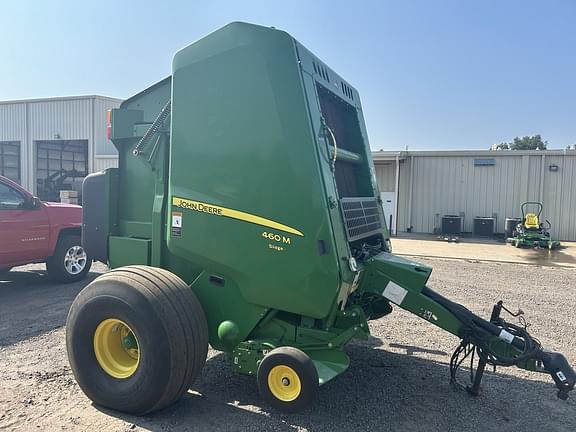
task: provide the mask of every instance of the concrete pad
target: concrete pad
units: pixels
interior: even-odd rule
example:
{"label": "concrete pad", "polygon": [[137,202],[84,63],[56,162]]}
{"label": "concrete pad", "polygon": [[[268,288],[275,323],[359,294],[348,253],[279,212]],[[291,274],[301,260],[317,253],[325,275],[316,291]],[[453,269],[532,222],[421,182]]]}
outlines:
{"label": "concrete pad", "polygon": [[544,266],[576,268],[576,242],[562,242],[561,248],[551,251],[544,249],[531,249],[517,248],[503,242],[488,240],[481,240],[470,238],[460,238],[458,243],[451,243],[438,239],[434,236],[403,237],[392,237],[392,246],[394,254],[427,257],[472,260],[529,264]]}

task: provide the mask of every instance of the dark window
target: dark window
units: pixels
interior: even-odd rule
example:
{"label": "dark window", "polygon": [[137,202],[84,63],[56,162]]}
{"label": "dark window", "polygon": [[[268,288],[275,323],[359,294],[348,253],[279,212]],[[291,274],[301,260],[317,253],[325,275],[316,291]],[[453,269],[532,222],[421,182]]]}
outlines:
{"label": "dark window", "polygon": [[17,209],[22,207],[25,203],[25,199],[23,195],[11,187],[3,183],[0,183],[0,210],[4,210]]}
{"label": "dark window", "polygon": [[474,159],[474,166],[494,166],[495,164],[495,159]]}
{"label": "dark window", "polygon": [[45,201],[60,201],[59,192],[62,190],[76,190],[80,195],[83,178],[88,174],[88,140],[52,140],[50,141],[35,141],[36,145],[36,170],[37,192],[38,197]]}
{"label": "dark window", "polygon": [[20,184],[21,183],[20,162],[20,142],[16,141],[5,141],[0,143],[0,175],[4,176]]}

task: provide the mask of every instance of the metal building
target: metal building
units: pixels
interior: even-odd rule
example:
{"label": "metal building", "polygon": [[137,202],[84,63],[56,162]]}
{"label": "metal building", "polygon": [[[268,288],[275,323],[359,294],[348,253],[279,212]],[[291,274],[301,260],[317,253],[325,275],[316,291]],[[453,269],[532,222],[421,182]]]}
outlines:
{"label": "metal building", "polygon": [[0,174],[14,180],[43,200],[58,200],[58,192],[63,189],[80,191],[82,179],[90,172],[97,171],[117,164],[117,151],[106,136],[106,111],[119,106],[122,100],[103,96],[79,96],[9,101],[0,101]]}
{"label": "metal building", "polygon": [[576,150],[547,151],[470,151],[372,152],[385,212],[392,221],[392,232],[437,233],[440,229],[442,215],[462,215],[464,232],[473,232],[473,222],[475,217],[495,218],[495,232],[504,233],[505,218],[520,217],[520,204],[526,201],[542,201],[544,205],[543,217],[552,223],[551,234],[560,240],[576,241]]}

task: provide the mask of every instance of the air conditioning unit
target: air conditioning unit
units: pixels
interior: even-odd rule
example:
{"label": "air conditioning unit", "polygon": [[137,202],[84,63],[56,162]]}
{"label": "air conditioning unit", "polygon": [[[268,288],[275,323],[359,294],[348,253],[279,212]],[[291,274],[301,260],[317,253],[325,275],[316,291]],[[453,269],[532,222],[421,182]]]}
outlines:
{"label": "air conditioning unit", "polygon": [[460,235],[463,230],[463,217],[458,215],[443,215],[441,223],[441,234],[449,234]]}
{"label": "air conditioning unit", "polygon": [[494,236],[496,223],[496,218],[492,217],[475,217],[473,221],[473,235],[477,237],[490,237]]}

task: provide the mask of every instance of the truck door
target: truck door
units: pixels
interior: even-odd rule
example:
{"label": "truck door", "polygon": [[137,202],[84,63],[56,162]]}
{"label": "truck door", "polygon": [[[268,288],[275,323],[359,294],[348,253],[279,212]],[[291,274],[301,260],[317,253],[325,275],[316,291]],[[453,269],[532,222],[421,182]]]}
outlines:
{"label": "truck door", "polygon": [[10,185],[0,182],[0,267],[8,266],[38,260],[43,260],[49,253],[48,249],[49,241],[49,222],[47,213],[42,205],[36,208],[30,207],[26,196]]}

